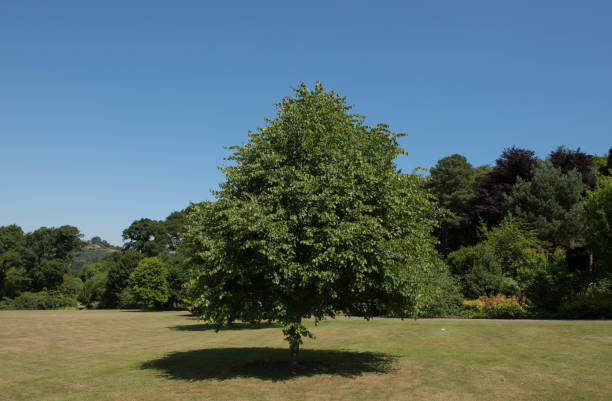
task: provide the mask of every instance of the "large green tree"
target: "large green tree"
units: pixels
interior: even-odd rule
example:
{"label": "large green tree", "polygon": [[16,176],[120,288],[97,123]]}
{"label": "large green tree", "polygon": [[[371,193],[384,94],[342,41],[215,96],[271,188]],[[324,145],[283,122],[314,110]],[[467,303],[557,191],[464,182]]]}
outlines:
{"label": "large green tree", "polygon": [[519,177],[513,188],[512,196],[508,197],[505,204],[507,211],[513,215],[521,218],[533,226],[538,232],[541,239],[547,241],[554,246],[561,246],[565,248],[572,248],[582,245],[584,241],[581,214],[581,194],[584,188],[581,175],[577,170],[570,170],[565,174],[549,161],[539,161],[534,169],[530,180],[525,180]]}
{"label": "large green tree", "polygon": [[112,264],[108,272],[105,290],[103,300],[105,306],[113,307],[118,306],[121,292],[129,285],[129,279],[131,274],[137,266],[142,258],[141,254],[137,252],[122,252],[119,256],[111,256],[116,259]]}
{"label": "large green tree", "polygon": [[130,276],[130,285],[137,302],[146,307],[159,307],[168,300],[168,287],[166,279],[166,270],[161,259],[154,257],[142,259]]}
{"label": "large green tree", "polygon": [[279,321],[290,346],[290,363],[297,363],[297,353],[303,337],[311,334],[302,323],[302,319],[312,317],[317,321],[327,315],[334,316],[338,311],[369,317],[381,309],[399,316],[415,316],[431,292],[426,278],[436,256],[432,231],[438,219],[437,207],[425,188],[422,176],[399,172],[394,160],[404,153],[397,141],[398,136],[382,124],[372,127],[364,125],[364,118],[351,112],[344,98],[318,84],[311,90],[301,83],[295,90],[295,97],[285,97],[277,107],[276,118],[267,120],[267,126],[249,134],[249,143],[234,147],[230,165],[223,168],[226,180],[216,194],[217,202],[195,205],[189,209],[186,241],[194,269],[199,272],[195,286],[201,300],[204,318],[220,327],[238,319],[246,322]]}
{"label": "large green tree", "polygon": [[123,231],[122,236],[125,242],[124,246],[124,250],[129,251],[139,252],[148,257],[157,256],[166,252],[170,242],[169,238],[166,232],[164,222],[147,218],[143,218],[133,222],[130,226]]}
{"label": "large green tree", "polygon": [[65,225],[60,227],[42,227],[26,235],[25,239],[28,247],[34,254],[38,262],[55,259],[57,260],[70,261],[74,253],[82,248],[84,243],[81,239],[83,235],[79,231],[77,227]]}

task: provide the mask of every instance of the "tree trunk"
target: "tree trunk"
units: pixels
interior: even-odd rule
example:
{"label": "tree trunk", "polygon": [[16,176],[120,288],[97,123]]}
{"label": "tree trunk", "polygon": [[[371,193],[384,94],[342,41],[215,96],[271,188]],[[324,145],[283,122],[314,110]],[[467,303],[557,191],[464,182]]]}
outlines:
{"label": "tree trunk", "polygon": [[299,342],[294,342],[290,344],[290,351],[289,362],[290,366],[295,366],[298,364],[298,360]]}
{"label": "tree trunk", "polygon": [[301,341],[301,317],[299,317],[285,329],[283,330],[285,337],[289,343],[289,362],[290,366],[296,366],[298,363],[298,356],[299,348]]}

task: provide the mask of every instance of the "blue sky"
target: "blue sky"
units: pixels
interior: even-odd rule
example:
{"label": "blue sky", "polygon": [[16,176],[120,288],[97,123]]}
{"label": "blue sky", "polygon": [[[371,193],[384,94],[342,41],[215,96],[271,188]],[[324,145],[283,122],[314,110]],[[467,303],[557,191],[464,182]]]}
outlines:
{"label": "blue sky", "polygon": [[191,202],[211,198],[210,193],[224,178],[216,168],[228,153],[222,147],[246,142],[248,131],[264,124],[264,118],[273,116],[275,104],[302,80],[311,86],[317,80],[341,93],[369,123],[387,122],[394,131],[410,134],[400,142],[410,154],[397,162],[404,171],[431,166],[443,156],[461,152],[475,165],[493,163],[504,148],[513,145],[533,149],[541,158],[561,144],[595,154],[605,154],[612,142],[612,1],[540,1],[323,2],[86,1],[0,1],[0,225],[18,223],[28,232],[40,226],[77,225],[88,239],[95,234],[120,245],[122,230],[138,217],[161,219]]}

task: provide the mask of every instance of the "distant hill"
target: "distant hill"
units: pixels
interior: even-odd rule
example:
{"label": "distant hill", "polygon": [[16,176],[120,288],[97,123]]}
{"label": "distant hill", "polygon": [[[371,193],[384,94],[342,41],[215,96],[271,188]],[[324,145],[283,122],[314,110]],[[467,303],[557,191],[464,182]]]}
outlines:
{"label": "distant hill", "polygon": [[75,254],[71,268],[73,274],[78,275],[84,265],[99,262],[106,256],[111,253],[121,250],[121,247],[114,246],[99,237],[93,237],[91,240],[87,241],[87,245],[84,246],[81,251]]}

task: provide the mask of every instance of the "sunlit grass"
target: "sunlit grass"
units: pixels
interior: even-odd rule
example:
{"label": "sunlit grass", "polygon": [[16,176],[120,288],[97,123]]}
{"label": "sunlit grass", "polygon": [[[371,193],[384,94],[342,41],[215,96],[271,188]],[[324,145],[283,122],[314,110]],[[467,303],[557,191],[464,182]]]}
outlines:
{"label": "sunlit grass", "polygon": [[280,328],[273,326],[239,326],[218,333],[182,312],[79,311],[0,311],[0,400],[235,400],[241,399],[360,400],[605,400],[612,399],[612,321],[443,321],[353,320],[325,321],[313,329],[318,339],[305,341],[301,357],[303,361],[323,368],[294,372],[273,368],[288,357],[287,344],[283,341]]}

